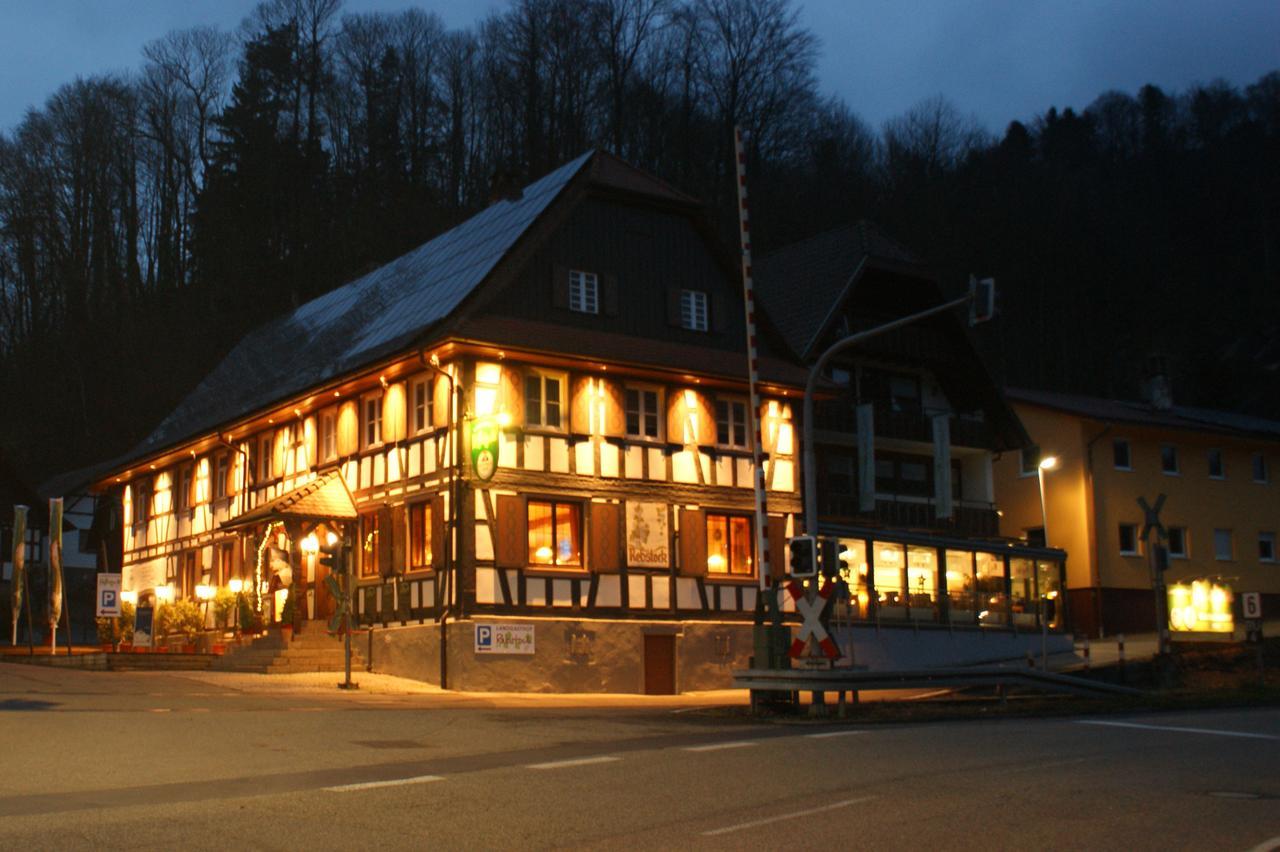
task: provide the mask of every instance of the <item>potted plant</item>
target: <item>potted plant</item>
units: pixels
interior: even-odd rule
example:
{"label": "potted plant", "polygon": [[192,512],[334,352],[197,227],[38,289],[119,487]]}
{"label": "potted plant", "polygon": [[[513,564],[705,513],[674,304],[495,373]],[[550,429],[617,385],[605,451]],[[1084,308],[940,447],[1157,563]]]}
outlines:
{"label": "potted plant", "polygon": [[134,631],[135,608],[133,604],[128,602],[121,602],[121,614],[118,618],[119,630],[118,646],[120,651],[126,653],[132,650]]}
{"label": "potted plant", "polygon": [[297,611],[294,589],[291,587],[288,592],[281,612],[280,627],[282,638],[286,646],[291,642],[294,629],[294,623]]}
{"label": "potted plant", "polygon": [[252,635],[261,631],[263,623],[262,616],[251,607],[246,596],[242,593],[238,596],[238,632],[245,635]]}
{"label": "potted plant", "polygon": [[118,618],[113,616],[96,617],[97,634],[103,653],[109,653],[114,652],[118,645],[120,637],[120,627]]}
{"label": "potted plant", "polygon": [[168,653],[168,648],[166,641],[168,635],[174,631],[173,620],[174,608],[172,604],[166,603],[159,603],[155,609],[153,620],[152,645],[151,649],[152,653]]}
{"label": "potted plant", "polygon": [[188,654],[195,653],[195,638],[204,627],[204,617],[199,606],[195,602],[188,600],[181,600],[172,605],[170,631],[178,634],[181,638],[181,652]]}

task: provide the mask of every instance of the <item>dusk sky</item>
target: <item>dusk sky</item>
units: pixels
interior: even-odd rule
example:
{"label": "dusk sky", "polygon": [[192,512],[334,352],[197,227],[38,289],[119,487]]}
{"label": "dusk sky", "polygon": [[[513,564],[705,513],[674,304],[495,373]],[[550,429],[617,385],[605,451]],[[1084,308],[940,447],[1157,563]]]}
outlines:
{"label": "dusk sky", "polygon": [[[1275,0],[978,0],[967,2],[930,0],[809,0],[799,4],[802,22],[822,40],[818,71],[823,92],[840,94],[862,118],[876,127],[923,99],[940,93],[998,133],[1013,119],[1029,120],[1050,106],[1084,108],[1100,93],[1114,88],[1131,94],[1148,81],[1171,91],[1219,78],[1242,87],[1280,66],[1280,3]],[[30,106],[39,106],[60,85],[81,76],[138,69],[142,45],[170,30],[205,24],[233,30],[252,9],[256,0],[214,0],[205,3],[165,0],[0,0],[0,129],[11,130]],[[438,13],[448,27],[464,27],[507,3],[496,0],[422,0],[420,7]],[[408,0],[345,0],[344,12],[399,11],[414,4]]]}

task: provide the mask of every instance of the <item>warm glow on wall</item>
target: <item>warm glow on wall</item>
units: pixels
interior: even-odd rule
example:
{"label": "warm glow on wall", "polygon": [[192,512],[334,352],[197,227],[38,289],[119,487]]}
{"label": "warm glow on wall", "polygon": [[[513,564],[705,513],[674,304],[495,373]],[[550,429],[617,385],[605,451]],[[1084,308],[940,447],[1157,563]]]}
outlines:
{"label": "warm glow on wall", "polygon": [[166,584],[155,587],[154,592],[157,601],[164,602],[172,602],[175,597],[175,588],[170,584]]}
{"label": "warm glow on wall", "polygon": [[496,387],[500,382],[501,376],[501,366],[495,363],[478,363],[476,369],[476,382],[479,384]]}
{"label": "warm glow on wall", "polygon": [[684,415],[683,419],[683,444],[697,444],[699,432],[698,425],[698,412],[697,395],[693,390],[687,389],[683,392]]}

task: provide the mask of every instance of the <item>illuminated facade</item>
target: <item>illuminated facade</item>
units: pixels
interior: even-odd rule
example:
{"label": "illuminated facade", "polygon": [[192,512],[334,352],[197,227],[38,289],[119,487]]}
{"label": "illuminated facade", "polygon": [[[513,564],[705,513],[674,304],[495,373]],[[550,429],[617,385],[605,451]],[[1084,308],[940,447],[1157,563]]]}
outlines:
{"label": "illuminated facade", "polygon": [[[306,630],[334,611],[313,543],[333,531],[355,544],[356,620],[373,631],[361,647],[374,669],[477,690],[667,692],[729,685],[731,670],[747,666],[761,580],[754,552],[752,422],[746,377],[746,327],[737,259],[720,246],[698,202],[608,155],[595,152],[573,161],[399,259],[276,320],[249,335],[124,464],[97,483],[124,505],[124,589],[143,600],[239,586],[263,592],[267,617],[277,619],[291,587]],[[1008,588],[1020,578],[1008,544],[956,520],[976,501],[989,507],[991,445],[956,443],[958,512],[936,524],[919,514],[859,517],[823,511],[832,531],[882,550],[901,548],[900,582],[893,586],[888,556],[864,572],[884,606],[861,604],[869,622],[1014,630],[1024,627]],[[797,413],[807,370],[782,331],[766,321],[762,331],[760,412],[771,567],[779,577],[801,512]],[[971,416],[996,418],[987,443],[1021,436],[989,387],[973,396],[966,383],[989,381],[964,350],[960,380],[941,380]],[[952,442],[910,439],[886,430],[874,449],[909,481],[911,454],[951,453]],[[933,388],[929,365],[881,356],[855,365],[896,364]],[[906,494],[892,501],[917,513],[931,509]],[[839,427],[828,427],[827,443],[848,444]],[[921,527],[940,534],[922,543],[913,536]]]}
{"label": "illuminated facade", "polygon": [[1035,391],[1013,390],[1008,395],[1034,442],[1026,454],[1007,454],[996,466],[996,494],[1002,508],[1001,531],[1011,537],[1043,538],[1036,463],[1043,456],[1055,456],[1058,465],[1044,475],[1049,544],[1069,551],[1068,589],[1075,630],[1092,635],[1154,631],[1154,610],[1150,559],[1142,533],[1145,517],[1137,499],[1154,504],[1159,494],[1167,495],[1159,518],[1168,531],[1169,558],[1166,579],[1178,609],[1212,614],[1199,619],[1197,630],[1211,632],[1205,625],[1221,620],[1225,598],[1210,596],[1214,587],[1230,593],[1261,592],[1266,614],[1280,606],[1280,572],[1277,568],[1276,536],[1280,529],[1280,494],[1273,480],[1280,461],[1280,423],[1236,414],[1176,406],[1117,401]]}

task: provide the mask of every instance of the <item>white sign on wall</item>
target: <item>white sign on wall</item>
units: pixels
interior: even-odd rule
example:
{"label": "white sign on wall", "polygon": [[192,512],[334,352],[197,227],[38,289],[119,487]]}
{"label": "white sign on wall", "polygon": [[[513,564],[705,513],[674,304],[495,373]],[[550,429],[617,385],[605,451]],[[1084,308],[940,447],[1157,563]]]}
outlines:
{"label": "white sign on wall", "polygon": [[121,615],[121,574],[103,573],[97,575],[96,617],[117,617]]}
{"label": "white sign on wall", "polygon": [[535,626],[530,623],[486,623],[476,622],[475,627],[475,654],[520,654],[531,655],[535,653]]}
{"label": "white sign on wall", "polygon": [[1246,592],[1241,594],[1242,606],[1242,614],[1244,619],[1262,619],[1262,612],[1261,595],[1257,592]]}
{"label": "white sign on wall", "polygon": [[627,564],[633,567],[645,567],[668,568],[670,563],[667,506],[663,503],[628,502],[626,506]]}

